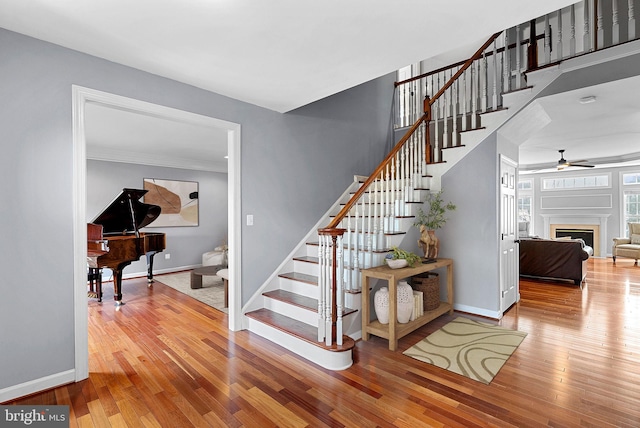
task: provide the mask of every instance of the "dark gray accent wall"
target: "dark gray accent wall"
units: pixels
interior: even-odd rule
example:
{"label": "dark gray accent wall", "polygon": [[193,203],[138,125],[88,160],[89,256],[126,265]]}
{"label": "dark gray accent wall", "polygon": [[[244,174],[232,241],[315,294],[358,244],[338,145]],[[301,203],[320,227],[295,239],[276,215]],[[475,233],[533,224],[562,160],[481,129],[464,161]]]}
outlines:
{"label": "dark gray accent wall", "polygon": [[0,82],[2,149],[0,168],[3,172],[0,211],[1,258],[0,349],[0,390],[74,369],[73,280],[73,179],[72,84],[238,123],[242,126],[242,218],[253,213],[255,226],[242,226],[241,258],[243,267],[241,290],[243,303],[250,297],[351,182],[354,174],[368,174],[383,157],[385,144],[389,136],[393,83],[391,74],[286,114],[282,114],[5,30],[0,28]]}

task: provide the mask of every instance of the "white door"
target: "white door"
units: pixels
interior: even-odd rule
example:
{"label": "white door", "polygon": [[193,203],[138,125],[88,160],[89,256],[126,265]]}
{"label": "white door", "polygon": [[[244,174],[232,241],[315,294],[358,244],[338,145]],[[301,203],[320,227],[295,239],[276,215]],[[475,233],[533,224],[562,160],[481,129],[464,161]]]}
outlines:
{"label": "white door", "polygon": [[500,284],[501,312],[503,313],[511,306],[515,303],[518,295],[518,278],[519,254],[517,240],[517,198],[516,194],[517,180],[516,163],[510,159],[501,155],[500,172],[500,230],[501,234],[500,249],[501,254],[500,265]]}

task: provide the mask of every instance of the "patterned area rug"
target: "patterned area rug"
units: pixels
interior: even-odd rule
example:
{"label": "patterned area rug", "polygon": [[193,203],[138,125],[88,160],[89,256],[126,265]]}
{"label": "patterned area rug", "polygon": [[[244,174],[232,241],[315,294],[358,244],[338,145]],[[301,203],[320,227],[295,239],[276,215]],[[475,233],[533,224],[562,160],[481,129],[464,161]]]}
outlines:
{"label": "patterned area rug", "polygon": [[206,275],[202,277],[202,288],[194,289],[190,289],[190,271],[171,274],[154,275],[154,280],[170,287],[197,300],[223,312],[228,313],[228,308],[224,308],[224,285],[222,279],[215,275]]}
{"label": "patterned area rug", "polygon": [[486,384],[490,383],[506,361],[525,338],[527,333],[512,330],[502,327],[475,321],[460,317],[454,320],[405,351],[403,354],[411,357]]}

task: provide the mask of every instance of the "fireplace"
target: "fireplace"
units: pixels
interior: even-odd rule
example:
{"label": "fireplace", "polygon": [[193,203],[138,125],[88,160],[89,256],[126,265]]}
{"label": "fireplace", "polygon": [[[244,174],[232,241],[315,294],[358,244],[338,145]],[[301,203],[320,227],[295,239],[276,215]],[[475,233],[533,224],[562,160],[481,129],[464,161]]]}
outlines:
{"label": "fireplace", "polygon": [[549,224],[549,233],[548,237],[555,238],[566,236],[570,236],[573,238],[582,238],[585,242],[585,244],[591,246],[594,252],[594,256],[598,257],[602,254],[606,254],[606,249],[601,248],[601,244],[607,240],[601,235],[606,232],[603,227],[599,224],[569,223],[562,223],[558,222]]}
{"label": "fireplace", "polygon": [[594,247],[594,229],[575,228],[571,229],[567,228],[555,228],[555,238],[570,237],[573,239],[582,239],[587,246]]}

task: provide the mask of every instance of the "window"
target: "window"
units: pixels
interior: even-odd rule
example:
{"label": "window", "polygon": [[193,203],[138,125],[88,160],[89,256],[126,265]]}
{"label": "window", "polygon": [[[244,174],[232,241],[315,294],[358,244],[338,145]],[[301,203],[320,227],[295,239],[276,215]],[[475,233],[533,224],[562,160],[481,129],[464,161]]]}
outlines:
{"label": "window", "polygon": [[533,197],[533,184],[532,179],[522,179],[518,181],[518,222],[529,222],[529,234],[532,234],[532,225],[533,203],[532,205]]}
{"label": "window", "polygon": [[634,172],[632,173],[623,173],[622,176],[623,189],[622,200],[623,207],[622,208],[622,224],[624,228],[624,236],[628,236],[628,222],[640,222],[640,173]]}
{"label": "window", "polygon": [[577,189],[599,188],[604,187],[609,187],[609,175],[599,175],[595,176],[581,176],[562,178],[547,178],[542,180],[542,190],[554,190]]}

